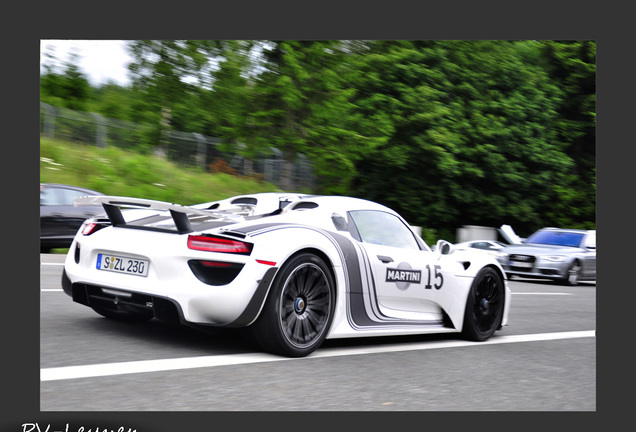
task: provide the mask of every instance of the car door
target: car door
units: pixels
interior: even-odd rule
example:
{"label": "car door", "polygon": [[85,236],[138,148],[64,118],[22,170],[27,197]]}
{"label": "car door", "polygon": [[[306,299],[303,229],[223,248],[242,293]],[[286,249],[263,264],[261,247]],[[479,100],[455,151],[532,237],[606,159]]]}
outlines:
{"label": "car door", "polygon": [[41,232],[41,236],[45,238],[59,237],[63,235],[64,231],[63,226],[63,207],[62,198],[58,191],[61,188],[49,186],[40,186],[40,210]]}
{"label": "car door", "polygon": [[449,280],[450,276],[435,254],[422,245],[404,222],[393,214],[379,211],[358,211],[349,213],[357,228],[360,244],[369,261],[372,278],[372,295],[374,295],[381,313],[385,316],[394,318],[436,321],[441,319],[440,299],[445,296],[443,288],[445,281]]}

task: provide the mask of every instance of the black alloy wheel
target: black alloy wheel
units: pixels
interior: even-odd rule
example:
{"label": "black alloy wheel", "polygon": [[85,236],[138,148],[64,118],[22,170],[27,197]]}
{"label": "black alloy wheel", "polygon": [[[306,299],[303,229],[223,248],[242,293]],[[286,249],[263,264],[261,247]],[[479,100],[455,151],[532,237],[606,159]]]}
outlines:
{"label": "black alloy wheel", "polygon": [[320,258],[310,253],[304,253],[291,258],[281,269],[275,280],[261,315],[255,323],[247,328],[252,333],[251,340],[257,340],[262,348],[269,352],[292,357],[300,357],[308,355],[320,346],[326,337],[332,320],[335,307],[335,287],[330,270]]}
{"label": "black alloy wheel", "polygon": [[286,340],[292,345],[301,349],[305,349],[313,344],[316,339],[323,333],[331,312],[331,299],[332,295],[328,278],[325,272],[318,264],[311,262],[299,264],[293,270],[285,282],[280,297],[279,313],[280,325]]}
{"label": "black alloy wheel", "polygon": [[467,301],[462,333],[467,339],[475,341],[484,341],[491,337],[496,330],[500,327],[503,317],[505,296],[504,290],[505,288],[503,280],[497,271],[490,267],[486,267],[479,272],[472,284]]}

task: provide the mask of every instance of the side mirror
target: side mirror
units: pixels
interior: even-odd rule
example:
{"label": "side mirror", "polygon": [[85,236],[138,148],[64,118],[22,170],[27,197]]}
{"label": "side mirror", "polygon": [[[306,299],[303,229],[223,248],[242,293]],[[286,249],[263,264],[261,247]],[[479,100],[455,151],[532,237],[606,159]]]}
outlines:
{"label": "side mirror", "polygon": [[451,253],[455,252],[455,248],[452,244],[445,240],[443,240],[439,239],[436,245],[436,252],[439,256],[453,254]]}

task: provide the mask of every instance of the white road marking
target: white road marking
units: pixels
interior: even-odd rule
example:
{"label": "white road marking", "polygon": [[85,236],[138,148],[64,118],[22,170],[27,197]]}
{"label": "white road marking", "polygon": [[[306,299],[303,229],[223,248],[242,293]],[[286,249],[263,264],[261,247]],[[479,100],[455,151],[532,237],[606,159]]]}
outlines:
{"label": "white road marking", "polygon": [[[568,296],[573,294],[570,293],[551,293],[531,292],[524,293],[520,292],[511,292],[512,295],[553,295],[560,296],[558,295],[564,296]],[[41,289],[41,291],[52,292],[58,291],[60,292],[64,291],[61,289]]]}
{"label": "white road marking", "polygon": [[41,292],[63,292],[63,289],[41,289]]}
{"label": "white road marking", "polygon": [[596,330],[584,331],[504,336],[496,336],[484,342],[454,341],[424,342],[350,348],[322,348],[307,357],[295,359],[268,354],[254,353],[150,360],[48,368],[41,368],[40,373],[40,381],[51,381],[84,378],[90,378],[138,373],[142,373],[236,365],[295,360],[299,361],[319,358],[392,352],[478,346],[525,342],[548,341],[578,338],[591,338],[596,337]]}
{"label": "white road marking", "polygon": [[531,292],[511,292],[511,294],[516,295],[561,295],[565,296],[572,295],[571,293],[563,293],[555,292],[557,293]]}

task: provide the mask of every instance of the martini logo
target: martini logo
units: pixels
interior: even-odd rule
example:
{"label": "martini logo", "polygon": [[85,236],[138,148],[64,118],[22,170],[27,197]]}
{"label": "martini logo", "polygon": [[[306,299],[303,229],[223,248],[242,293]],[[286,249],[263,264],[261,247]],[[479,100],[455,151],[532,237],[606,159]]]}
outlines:
{"label": "martini logo", "polygon": [[409,287],[411,283],[420,284],[421,282],[421,270],[413,270],[408,263],[400,263],[397,268],[387,268],[386,277],[386,282],[391,282],[396,283],[398,289],[405,290]]}

